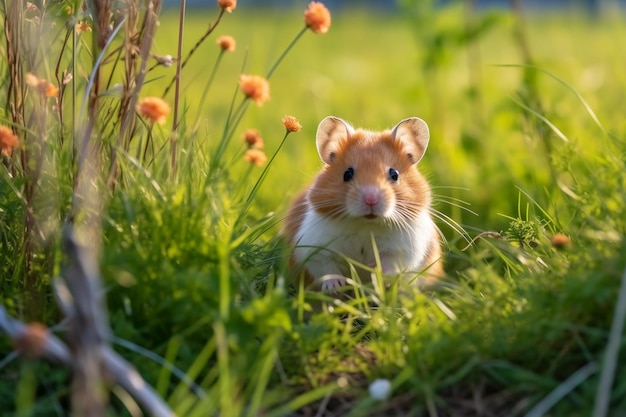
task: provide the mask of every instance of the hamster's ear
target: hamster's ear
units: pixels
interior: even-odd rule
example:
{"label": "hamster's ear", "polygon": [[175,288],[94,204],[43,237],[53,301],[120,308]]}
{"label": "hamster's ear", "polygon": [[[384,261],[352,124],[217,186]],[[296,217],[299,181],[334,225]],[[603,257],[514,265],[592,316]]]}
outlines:
{"label": "hamster's ear", "polygon": [[412,163],[415,164],[421,160],[427,148],[429,140],[429,129],[426,123],[421,118],[413,117],[400,121],[393,129],[391,133],[393,138],[401,141],[404,145],[407,155]]}
{"label": "hamster's ear", "polygon": [[320,157],[325,163],[330,164],[335,157],[338,149],[338,145],[341,140],[345,139],[354,133],[354,128],[344,120],[333,116],[328,116],[320,122],[316,135],[316,145]]}

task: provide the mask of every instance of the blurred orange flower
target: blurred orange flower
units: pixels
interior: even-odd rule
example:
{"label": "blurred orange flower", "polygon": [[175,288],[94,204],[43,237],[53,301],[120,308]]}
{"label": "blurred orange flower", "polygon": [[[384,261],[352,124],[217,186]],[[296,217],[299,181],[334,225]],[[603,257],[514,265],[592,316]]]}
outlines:
{"label": "blurred orange flower", "polygon": [[245,95],[255,101],[258,106],[261,106],[270,99],[270,91],[269,82],[263,77],[255,75],[247,75],[243,74],[240,75],[239,84],[241,89]]}
{"label": "blurred orange flower", "polygon": [[230,13],[236,8],[237,2],[236,0],[218,0],[218,6],[223,9],[227,12]]}
{"label": "blurred orange flower", "polygon": [[83,20],[84,21],[80,21],[75,25],[76,33],[81,34],[79,33],[86,32],[90,32],[93,30],[92,29],[87,21]]}
{"label": "blurred orange flower", "polygon": [[49,335],[48,327],[38,322],[34,322],[27,325],[22,332],[14,341],[15,348],[23,355],[30,358],[39,358],[46,352],[46,345]]}
{"label": "blurred orange flower", "polygon": [[244,139],[248,145],[250,147],[254,147],[258,149],[262,149],[264,147],[264,143],[263,139],[257,129],[247,129],[244,133]]}
{"label": "blurred orange flower", "polygon": [[25,80],[26,84],[30,86],[39,90],[44,96],[49,97],[56,97],[58,93],[59,88],[45,79],[41,79],[31,73],[27,73],[25,76]]}
{"label": "blurred orange flower", "polygon": [[2,155],[11,156],[13,149],[19,145],[19,141],[17,137],[10,128],[4,126],[0,126],[0,150]]}
{"label": "blurred orange flower", "polygon": [[137,106],[137,110],[140,115],[152,121],[160,124],[164,124],[167,116],[170,112],[170,108],[169,104],[162,99],[158,97],[147,97],[142,99]]}
{"label": "blurred orange flower", "polygon": [[312,1],[307,8],[304,13],[304,17],[306,26],[311,29],[314,33],[318,33],[322,34],[326,33],[329,29],[331,24],[331,15],[329,11],[324,4],[320,2]]}
{"label": "blurred orange flower", "polygon": [[254,148],[250,148],[252,149],[248,149],[244,155],[244,160],[252,164],[259,166],[265,165],[267,158],[265,154],[262,150]]}
{"label": "blurred orange flower", "polygon": [[556,248],[557,249],[563,249],[570,245],[571,240],[569,237],[564,234],[560,233],[557,233],[552,237],[551,242],[552,246]]}
{"label": "blurred orange flower", "polygon": [[290,116],[288,115],[283,117],[282,122],[284,126],[287,130],[289,132],[296,132],[300,131],[302,127],[298,120],[294,116]]}
{"label": "blurred orange flower", "polygon": [[60,88],[57,87],[53,84],[46,81],[45,88],[44,86],[43,91],[46,97],[56,97]]}
{"label": "blurred orange flower", "polygon": [[231,52],[235,51],[236,46],[236,42],[234,38],[228,35],[224,35],[217,38],[216,43],[220,46],[222,50],[229,52]]}

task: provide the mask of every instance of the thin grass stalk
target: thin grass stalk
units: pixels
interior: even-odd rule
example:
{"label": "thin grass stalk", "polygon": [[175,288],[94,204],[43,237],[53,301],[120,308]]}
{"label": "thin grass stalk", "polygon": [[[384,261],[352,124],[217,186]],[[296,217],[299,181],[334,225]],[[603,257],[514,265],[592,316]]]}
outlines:
{"label": "thin grass stalk", "polygon": [[236,87],[230,104],[229,109],[221,139],[216,150],[212,160],[210,163],[209,172],[205,181],[205,188],[208,183],[212,179],[216,169],[220,168],[220,161],[225,150],[232,137],[232,131],[231,126],[237,124],[231,122],[233,115],[241,112],[241,108],[246,101],[247,100],[242,101],[238,109],[234,111],[235,104],[239,89],[239,87]]}
{"label": "thin grass stalk", "polygon": [[[186,0],[181,0],[179,19],[179,24],[178,43],[175,80],[175,90],[173,116],[172,129],[169,140],[170,144],[170,159],[171,163],[170,168],[170,178],[173,179],[176,173],[177,155],[177,139],[178,119],[180,92],[180,82],[183,66],[181,61],[182,55],[185,14],[186,10]],[[164,94],[164,97],[169,87],[169,85]]]}
{"label": "thin grass stalk", "polygon": [[308,29],[306,25],[292,40],[273,65],[267,73],[266,78],[269,80],[279,65],[281,63],[288,53],[295,45],[302,36]]}
{"label": "thin grass stalk", "polygon": [[[548,415],[548,412],[561,400],[586,380],[597,371],[598,367],[595,362],[590,362],[575,372],[559,385],[548,395],[535,405],[531,410],[526,413],[524,417],[542,417]],[[593,417],[601,417],[601,415],[594,413]]]}
{"label": "thin grass stalk", "polygon": [[255,183],[242,208],[239,213],[239,216],[237,220],[236,224],[238,224],[242,221],[250,206],[254,198],[258,192],[267,175],[268,172],[273,162],[285,143],[287,138],[292,131],[286,130],[284,137],[264,168],[259,177]]}
{"label": "thin grass stalk", "polygon": [[175,76],[170,81],[163,93],[161,98],[164,98],[167,94],[176,80],[180,78],[180,73],[185,67],[191,57],[214,30],[219,23],[226,9],[221,9],[220,13],[217,18],[214,24],[210,24],[207,30],[192,48],[182,63],[181,64],[182,54],[181,50],[182,46],[183,22],[185,5],[181,3],[181,22],[179,25],[179,48],[177,60],[177,71]]}
{"label": "thin grass stalk", "polygon": [[260,350],[262,351],[267,351],[262,359],[260,369],[258,372],[258,376],[254,381],[254,390],[251,396],[251,402],[248,408],[247,416],[253,417],[259,415],[261,412],[264,394],[267,388],[271,373],[272,368],[278,355],[277,356],[276,346],[278,346],[280,341],[280,334],[276,333],[265,340]]}
{"label": "thin grass stalk", "polygon": [[[127,0],[125,9],[126,13],[124,18],[125,22],[124,58],[124,70],[125,82],[123,86],[123,95],[119,111],[119,120],[125,120],[128,113],[134,114],[134,109],[131,105],[135,76],[137,70],[138,43],[140,40],[140,36],[137,30],[138,12],[138,6],[136,2]],[[129,122],[128,131],[131,133],[120,138],[122,141],[122,148],[125,152],[129,151],[132,134],[135,130],[136,120],[134,117],[129,117]],[[107,89],[110,84],[115,72],[115,68],[121,56],[121,52],[116,54],[117,58],[113,67],[110,72],[110,78],[108,82]]]}
{"label": "thin grass stalk", "polygon": [[55,68],[55,78],[57,82],[59,88],[58,101],[58,110],[59,124],[58,135],[61,146],[65,143],[64,137],[64,128],[63,130],[64,123],[63,100],[66,88],[65,75],[62,76],[60,68],[61,68],[61,62],[71,36],[74,31],[74,26],[68,28],[66,32],[65,38],[62,44],[61,49]]}
{"label": "thin grass stalk", "polygon": [[608,415],[611,397],[613,390],[613,384],[618,367],[619,355],[624,334],[624,327],[626,320],[626,267],[622,274],[621,281],[613,316],[613,319],[605,352],[594,406],[593,417],[604,417]]}
{"label": "thin grass stalk", "polygon": [[226,51],[224,49],[220,49],[220,52],[214,65],[208,80],[202,93],[198,107],[198,114],[196,118],[197,120],[195,128],[194,126],[194,131],[197,131],[198,127],[199,127],[200,123],[201,116],[205,101],[209,91],[212,85],[219,66]]}
{"label": "thin grass stalk", "polygon": [[[99,98],[101,90],[101,63],[104,57],[104,53],[110,45],[117,32],[113,32],[109,29],[110,17],[112,13],[113,4],[113,0],[91,0],[90,5],[95,14],[94,19],[94,35],[92,38],[92,52],[94,57],[97,57],[94,61],[89,84],[85,91],[87,106],[87,119],[86,128],[82,137],[81,149],[81,153],[85,152],[88,146],[92,135],[93,129],[97,122],[97,117],[99,109]],[[77,180],[80,175],[80,165],[84,160],[84,154],[79,157]],[[118,32],[121,25],[118,25]]]}
{"label": "thin grass stalk", "polygon": [[[125,20],[122,20],[113,31],[94,62],[94,66],[84,93],[82,106],[79,115],[79,120],[82,121],[86,110],[87,114],[87,120],[83,131],[76,134],[80,139],[80,143],[78,143],[78,156],[76,174],[74,181],[74,190],[78,189],[82,171],[90,152],[92,132],[97,120],[98,103],[100,70],[106,51],[123,25]],[[75,212],[75,203],[73,203],[73,208],[72,212]]]}
{"label": "thin grass stalk", "polygon": [[220,410],[223,415],[230,415],[226,412],[232,408],[234,397],[231,392],[231,379],[229,363],[229,350],[226,329],[224,323],[220,320],[213,325],[214,333],[217,346],[217,366],[219,370],[219,386]]}
{"label": "thin grass stalk", "polygon": [[[204,188],[206,188],[213,179],[215,171],[220,167],[219,163],[226,148],[231,139],[229,135],[229,128],[231,125],[231,121],[233,117],[233,113],[237,96],[240,87],[236,86],[230,104],[224,127],[220,141],[212,158],[209,162],[209,169],[204,182]],[[243,71],[247,63],[247,53],[243,60],[241,72]],[[239,108],[235,113],[240,112]],[[239,106],[243,105],[243,103]]]}

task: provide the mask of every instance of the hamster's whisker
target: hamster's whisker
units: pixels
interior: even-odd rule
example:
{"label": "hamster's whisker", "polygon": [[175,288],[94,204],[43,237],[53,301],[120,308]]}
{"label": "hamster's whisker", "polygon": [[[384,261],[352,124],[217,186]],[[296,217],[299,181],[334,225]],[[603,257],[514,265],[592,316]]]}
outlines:
{"label": "hamster's whisker", "polygon": [[447,196],[435,195],[432,200],[433,204],[440,203],[447,204],[451,206],[456,207],[469,213],[473,215],[478,216],[479,215],[468,207],[470,203],[460,199],[452,197]]}
{"label": "hamster's whisker", "polygon": [[386,220],[395,227],[399,230],[405,230],[412,231],[413,229],[413,224],[408,220],[414,217],[414,212],[405,208],[399,208],[397,207],[395,212]]}
{"label": "hamster's whisker", "polygon": [[443,213],[435,209],[431,208],[430,212],[432,216],[436,217],[438,219],[447,225],[453,230],[461,236],[468,244],[471,240],[471,238],[461,225],[450,217]]}

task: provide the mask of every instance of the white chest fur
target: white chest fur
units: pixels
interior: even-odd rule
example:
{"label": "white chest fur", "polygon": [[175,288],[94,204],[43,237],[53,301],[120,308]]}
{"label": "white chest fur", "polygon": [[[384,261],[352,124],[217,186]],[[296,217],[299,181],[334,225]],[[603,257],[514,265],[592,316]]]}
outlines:
{"label": "white chest fur", "polygon": [[294,253],[296,261],[306,265],[307,270],[317,279],[325,275],[334,274],[349,276],[346,258],[353,260],[368,266],[374,266],[376,262],[374,247],[378,250],[384,274],[390,274],[409,271],[416,272],[422,270],[433,240],[438,238],[436,227],[426,210],[401,229],[377,220],[355,219],[334,219],[321,215],[313,210],[308,210],[296,235],[297,246]]}

